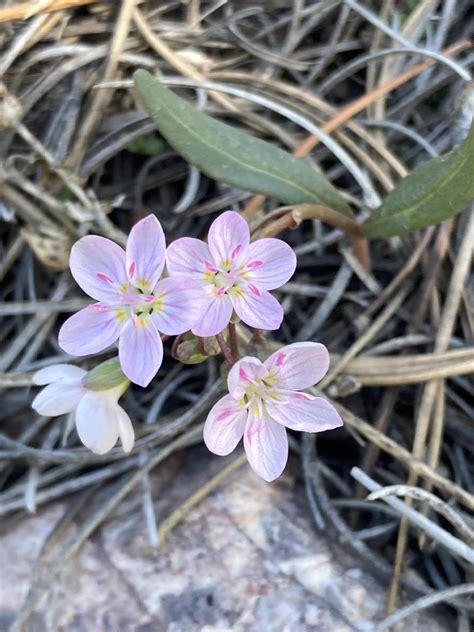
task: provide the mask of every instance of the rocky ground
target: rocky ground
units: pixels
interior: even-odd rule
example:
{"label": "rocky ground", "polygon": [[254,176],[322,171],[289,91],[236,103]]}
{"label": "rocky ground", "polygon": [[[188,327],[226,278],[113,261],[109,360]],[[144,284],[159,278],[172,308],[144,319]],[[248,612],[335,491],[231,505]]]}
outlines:
{"label": "rocky ground", "polygon": [[[29,628],[33,632],[57,631],[78,632],[212,632],[236,631],[307,632],[368,632],[384,615],[385,588],[355,559],[351,559],[324,535],[315,532],[294,465],[275,484],[266,484],[243,465],[214,493],[201,502],[171,534],[158,553],[150,553],[141,503],[142,499],[139,489],[121,505],[118,512],[91,538],[75,560],[67,566],[38,609]],[[35,560],[53,527],[68,509],[68,503],[61,502],[49,506],[2,535],[0,539],[0,563],[3,577],[0,596],[0,631],[6,631],[22,605],[33,572]],[[151,480],[157,518],[163,519],[201,484],[220,469],[227,460],[209,456],[202,448],[196,448],[186,454],[172,457],[154,473]],[[436,632],[449,629],[441,620],[423,612],[406,621],[403,626],[413,632]],[[77,528],[81,518],[79,514],[72,528]]]}

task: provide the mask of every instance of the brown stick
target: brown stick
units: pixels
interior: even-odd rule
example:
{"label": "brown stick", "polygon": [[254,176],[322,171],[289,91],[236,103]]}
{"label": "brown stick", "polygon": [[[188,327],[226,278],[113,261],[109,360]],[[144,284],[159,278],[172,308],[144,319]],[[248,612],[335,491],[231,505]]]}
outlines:
{"label": "brown stick", "polygon": [[33,16],[39,13],[46,13],[80,6],[97,2],[97,0],[51,0],[51,2],[43,7],[34,0],[31,1],[19,3],[10,7],[7,7],[0,9],[0,22],[5,22],[15,20],[23,20]]}

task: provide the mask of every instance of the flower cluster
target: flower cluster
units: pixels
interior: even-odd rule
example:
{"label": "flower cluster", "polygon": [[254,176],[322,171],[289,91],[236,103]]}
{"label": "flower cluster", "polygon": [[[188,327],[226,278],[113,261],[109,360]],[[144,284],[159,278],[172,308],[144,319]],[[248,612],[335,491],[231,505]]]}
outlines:
{"label": "flower cluster", "polygon": [[164,231],[155,215],[150,215],[136,224],[131,230],[125,250],[110,240],[99,236],[85,236],[72,247],[70,259],[71,272],[79,286],[96,301],[69,318],[59,331],[59,344],[64,351],[75,356],[97,354],[114,345],[118,346],[118,359],[106,362],[89,373],[73,365],[55,365],[39,371],[34,378],[35,384],[48,385],[34,398],[33,407],[41,414],[54,416],[75,411],[76,426],[81,442],[97,454],[105,454],[120,440],[126,453],[134,447],[134,432],[129,417],[117,401],[131,382],[144,387],[149,384],[161,366],[163,355],[163,336],[194,335],[198,339],[216,337],[229,365],[228,384],[229,393],[216,403],[210,412],[205,425],[204,440],[210,451],[220,455],[230,454],[242,437],[250,465],[264,480],[271,481],[280,475],[287,461],[288,445],[285,427],[294,430],[317,432],[341,426],[342,422],[337,412],[326,400],[301,392],[321,379],[328,370],[329,356],[324,345],[309,342],[290,345],[273,354],[263,363],[255,357],[228,357],[222,333],[240,320],[249,327],[261,330],[278,330],[283,319],[283,308],[269,292],[288,282],[297,267],[295,253],[285,242],[272,237],[251,242],[248,223],[237,213],[228,211],[221,214],[210,226],[207,242],[185,236],[166,246]]}

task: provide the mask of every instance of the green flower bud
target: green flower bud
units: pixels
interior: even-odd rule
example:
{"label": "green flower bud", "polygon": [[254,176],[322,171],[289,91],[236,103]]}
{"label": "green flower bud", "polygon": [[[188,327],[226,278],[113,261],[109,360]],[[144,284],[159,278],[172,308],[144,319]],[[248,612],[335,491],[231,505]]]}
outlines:
{"label": "green flower bud", "polygon": [[121,392],[122,395],[128,387],[130,383],[128,379],[123,373],[121,369],[119,360],[117,357],[108,360],[100,364],[89,372],[88,373],[83,382],[85,388],[92,391],[104,391],[123,386],[123,390]]}

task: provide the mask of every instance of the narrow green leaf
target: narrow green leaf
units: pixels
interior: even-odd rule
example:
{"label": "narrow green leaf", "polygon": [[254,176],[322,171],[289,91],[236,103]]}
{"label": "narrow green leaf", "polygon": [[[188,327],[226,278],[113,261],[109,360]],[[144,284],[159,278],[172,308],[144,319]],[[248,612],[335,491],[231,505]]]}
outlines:
{"label": "narrow green leaf", "polygon": [[199,111],[187,101],[179,97],[146,71],[139,70],[134,73],[134,82],[143,104],[161,134],[177,152],[203,172],[216,180],[250,191],[269,195],[287,204],[308,203],[320,203],[347,215],[352,215],[350,208],[341,195],[323,175],[282,149],[214,119]]}
{"label": "narrow green leaf", "polygon": [[465,142],[454,150],[442,156],[431,159],[416,168],[411,174],[404,178],[396,188],[388,194],[382,204],[362,226],[363,235],[369,239],[390,237],[426,227],[443,221],[461,212],[474,197],[474,124],[471,128]]}

